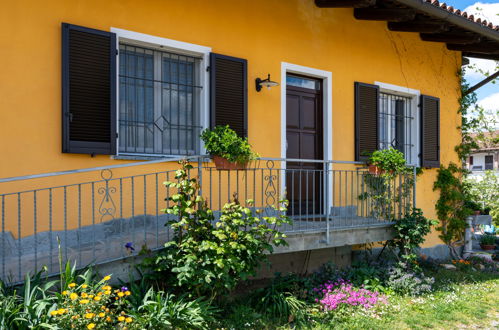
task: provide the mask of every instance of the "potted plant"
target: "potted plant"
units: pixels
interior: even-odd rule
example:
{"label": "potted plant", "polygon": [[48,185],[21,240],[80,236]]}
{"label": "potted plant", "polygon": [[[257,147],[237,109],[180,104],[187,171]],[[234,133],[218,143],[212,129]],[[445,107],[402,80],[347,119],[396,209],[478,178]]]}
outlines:
{"label": "potted plant", "polygon": [[465,201],[464,206],[470,210],[472,210],[474,215],[480,215],[481,213],[480,209],[480,205],[476,202],[472,200],[469,199]]}
{"label": "potted plant", "polygon": [[236,170],[245,169],[250,161],[256,159],[259,155],[252,151],[251,146],[248,142],[247,138],[243,138],[237,135],[238,134],[227,125],[225,126],[215,126],[212,130],[208,129],[204,130],[201,134],[201,138],[203,141],[207,152],[212,156],[218,170]]}
{"label": "potted plant", "polygon": [[386,172],[392,173],[403,173],[407,171],[406,161],[403,153],[398,150],[394,149],[390,147],[389,149],[377,150],[373,152],[370,156],[368,160],[368,169],[370,174],[378,176]]}
{"label": "potted plant", "polygon": [[494,250],[495,248],[495,246],[496,236],[492,234],[483,234],[480,240],[480,247],[484,250]]}

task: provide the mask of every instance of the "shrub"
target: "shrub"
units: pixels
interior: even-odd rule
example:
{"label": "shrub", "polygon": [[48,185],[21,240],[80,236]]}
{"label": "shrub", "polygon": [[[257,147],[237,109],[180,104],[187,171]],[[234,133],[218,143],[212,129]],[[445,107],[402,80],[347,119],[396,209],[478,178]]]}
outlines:
{"label": "shrub", "polygon": [[425,236],[430,233],[432,224],[433,226],[439,223],[428,219],[423,216],[422,210],[414,208],[411,213],[404,216],[403,218],[396,220],[394,225],[395,233],[394,238],[389,243],[390,246],[395,248],[399,251],[397,255],[400,261],[405,267],[409,267],[414,264],[417,259],[416,249],[425,241]]}
{"label": "shrub", "polygon": [[432,286],[435,282],[434,278],[430,277],[426,277],[423,273],[419,273],[399,267],[393,267],[388,270],[388,278],[386,284],[393,290],[401,294],[405,294],[414,296],[424,294],[432,291]]}
{"label": "shrub", "polygon": [[206,296],[212,299],[233,288],[239,281],[255,275],[256,269],[263,261],[267,260],[267,254],[273,252],[273,246],[285,245],[285,235],[277,230],[280,225],[290,221],[285,215],[287,202],[283,200],[279,208],[274,208],[278,215],[270,217],[260,217],[250,209],[253,201],[247,201],[248,207],[242,206],[235,196],[233,202],[224,205],[219,220],[215,222],[213,213],[201,196],[197,195],[198,189],[197,179],[189,178],[188,171],[193,167],[184,161],[183,168],[176,172],[177,182],[165,182],[166,186],[178,190],[168,198],[174,205],[163,211],[177,218],[168,222],[174,232],[174,239],[165,244],[165,250],[144,265],[159,271],[170,271],[174,277],[173,285],[182,288],[186,291],[198,297]]}
{"label": "shrub", "polygon": [[214,130],[206,129],[201,134],[201,138],[207,151],[210,155],[214,155],[222,157],[232,162],[244,163],[256,159],[259,155],[252,151],[251,147],[246,138],[243,138],[237,135],[238,134],[227,125],[225,126],[217,126],[212,129]]}
{"label": "shrub", "polygon": [[216,310],[208,303],[200,299],[189,301],[182,298],[176,299],[174,295],[162,292],[163,291],[156,292],[151,288],[146,294],[137,310],[133,313],[137,321],[135,326],[141,329],[208,329],[210,323],[214,322]]}

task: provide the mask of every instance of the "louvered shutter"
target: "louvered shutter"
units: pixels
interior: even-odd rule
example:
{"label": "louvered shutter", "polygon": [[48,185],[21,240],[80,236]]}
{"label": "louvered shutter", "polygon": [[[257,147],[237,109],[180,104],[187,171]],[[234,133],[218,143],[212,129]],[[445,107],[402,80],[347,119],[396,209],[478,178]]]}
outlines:
{"label": "louvered shutter", "polygon": [[210,53],[210,66],[211,126],[227,125],[243,137],[247,137],[247,61],[244,59],[227,56],[214,53]]}
{"label": "louvered shutter", "polygon": [[104,154],[116,154],[116,35],[113,33],[62,23],[62,122],[63,132],[62,150],[66,153]]}
{"label": "louvered shutter", "polygon": [[365,155],[378,149],[379,144],[378,125],[379,103],[379,87],[375,85],[355,82],[355,161],[364,161],[369,157]]}
{"label": "louvered shutter", "polygon": [[420,103],[421,111],[421,144],[422,166],[429,168],[438,168],[440,165],[440,102],[439,98],[425,95],[421,95]]}

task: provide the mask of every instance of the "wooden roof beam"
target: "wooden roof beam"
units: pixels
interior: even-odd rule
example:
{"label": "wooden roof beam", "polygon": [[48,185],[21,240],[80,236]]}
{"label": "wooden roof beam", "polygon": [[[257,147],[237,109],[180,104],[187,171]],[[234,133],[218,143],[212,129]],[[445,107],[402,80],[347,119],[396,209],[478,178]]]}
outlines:
{"label": "wooden roof beam", "polygon": [[410,9],[392,8],[354,8],[354,16],[356,19],[363,20],[385,21],[396,22],[409,21],[415,19],[416,12]]}
{"label": "wooden roof beam", "polygon": [[499,61],[499,55],[488,54],[469,52],[463,52],[462,55],[463,56],[467,57],[485,59]]}
{"label": "wooden roof beam", "polygon": [[439,34],[435,33],[420,33],[420,36],[423,41],[440,42],[455,44],[471,44],[480,42],[481,36],[475,34],[471,35],[464,34],[460,33],[452,33],[454,34],[447,33],[443,33]]}
{"label": "wooden roof beam", "polygon": [[317,7],[322,8],[363,8],[372,6],[376,4],[376,0],[315,0],[315,3]]}
{"label": "wooden roof beam", "polygon": [[433,33],[440,33],[449,31],[450,27],[447,25],[440,22],[434,22],[412,21],[408,21],[406,22],[388,22],[388,28],[390,31],[405,32]]}
{"label": "wooden roof beam", "polygon": [[446,47],[450,50],[457,51],[472,52],[488,54],[494,54],[499,55],[499,44],[489,43],[464,44],[452,44],[448,43]]}

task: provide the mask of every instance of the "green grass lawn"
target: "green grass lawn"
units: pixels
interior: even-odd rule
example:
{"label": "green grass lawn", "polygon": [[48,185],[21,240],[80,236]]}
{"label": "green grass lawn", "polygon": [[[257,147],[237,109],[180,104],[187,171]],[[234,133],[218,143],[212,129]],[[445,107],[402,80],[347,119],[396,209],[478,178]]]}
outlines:
{"label": "green grass lawn", "polygon": [[302,322],[285,324],[267,319],[262,315],[252,312],[243,304],[232,320],[228,320],[220,328],[231,329],[326,329],[469,329],[499,329],[499,275],[471,270],[450,270],[440,269],[427,274],[435,277],[435,290],[430,294],[415,297],[390,294],[388,298],[388,304],[368,310],[351,308],[340,312],[333,312],[331,317],[320,316],[321,312],[313,305],[308,305],[305,318]]}

